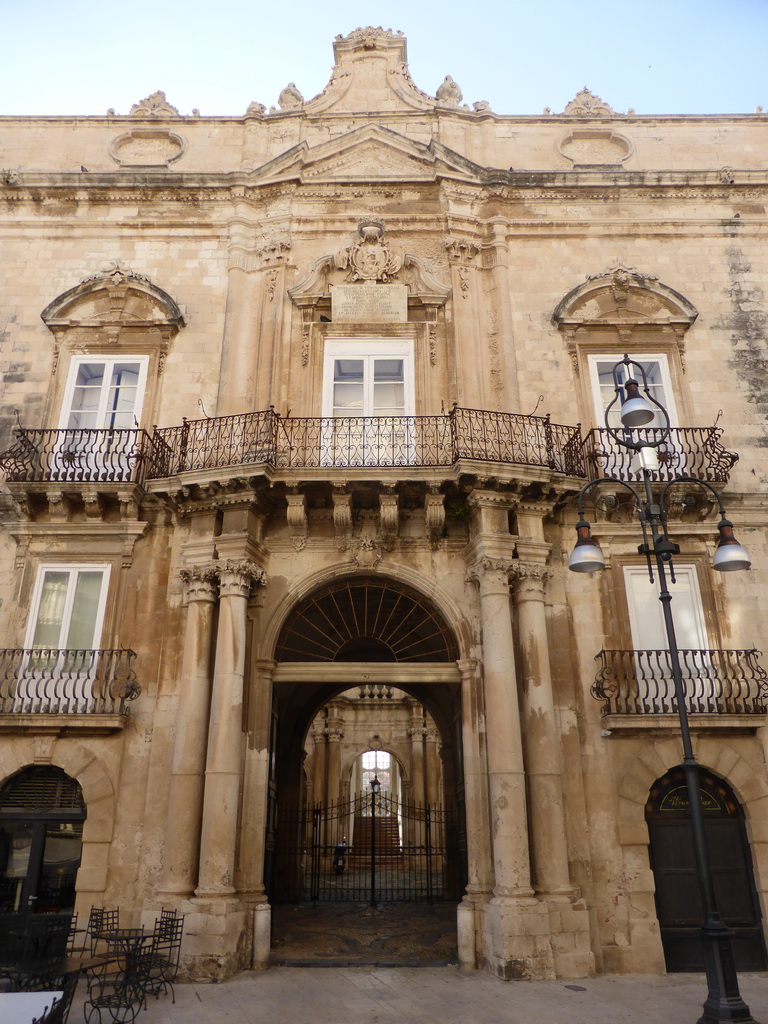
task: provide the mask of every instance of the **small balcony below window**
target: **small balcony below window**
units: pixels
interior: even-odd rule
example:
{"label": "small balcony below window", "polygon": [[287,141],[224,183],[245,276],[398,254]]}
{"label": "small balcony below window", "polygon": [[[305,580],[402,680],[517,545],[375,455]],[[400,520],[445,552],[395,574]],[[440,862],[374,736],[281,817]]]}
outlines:
{"label": "small balcony below window", "polygon": [[[720,442],[722,430],[716,427],[671,428],[668,432],[658,426],[628,430],[628,440],[654,445],[663,438],[662,444],[658,445],[659,468],[652,473],[653,479],[663,483],[680,476],[694,476],[711,483],[724,483],[728,481],[731,470],[738,460],[738,455],[727,451]],[[594,479],[605,476],[629,480],[641,480],[642,476],[635,452],[619,446],[610,436],[606,428],[595,428],[587,434],[584,441],[584,457],[590,477]]]}
{"label": "small balcony below window", "polygon": [[142,429],[29,429],[18,427],[14,432],[16,443],[0,455],[0,467],[9,483],[35,482],[68,484],[107,483],[142,483],[145,463],[152,449],[152,437]]}
{"label": "small balcony below window", "polygon": [[0,649],[0,729],[54,729],[81,727],[107,731],[122,729],[129,713],[128,702],[136,698],[141,692],[132,664],[136,654],[132,650],[18,649]]}
{"label": "small balcony below window", "polygon": [[[768,710],[768,675],[758,660],[759,651],[753,650],[700,650],[682,649],[679,653],[687,710],[694,724],[698,716],[728,720],[731,725],[735,719],[756,725],[755,716],[764,716]],[[644,727],[655,724],[664,725],[663,716],[670,716],[670,725],[677,724],[677,709],[669,650],[602,650],[595,658],[601,663],[591,690],[593,697],[603,702],[602,714],[611,718],[614,726],[616,716],[626,717],[625,726]],[[649,718],[647,725],[640,726],[640,719]]]}

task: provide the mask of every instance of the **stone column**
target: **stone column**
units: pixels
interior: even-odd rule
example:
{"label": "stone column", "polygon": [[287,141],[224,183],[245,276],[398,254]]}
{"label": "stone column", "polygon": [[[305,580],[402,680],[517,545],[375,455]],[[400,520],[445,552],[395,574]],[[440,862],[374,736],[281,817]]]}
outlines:
{"label": "stone column", "polygon": [[340,798],[341,784],[341,745],[344,735],[340,722],[329,722],[327,730],[328,743],[327,748],[327,803],[337,803]]}
{"label": "stone column", "polygon": [[435,727],[427,727],[425,735],[425,801],[429,804],[442,803],[441,795],[439,761],[439,735]]}
{"label": "stone column", "polygon": [[483,660],[492,841],[495,878],[494,895],[500,897],[532,897],[528,848],[527,815],[522,742],[510,607],[509,578],[512,562],[504,558],[483,557],[474,565],[473,572],[479,583],[483,644]]}
{"label": "stone column", "polygon": [[569,878],[562,787],[562,765],[559,736],[555,717],[544,601],[545,583],[553,573],[542,564],[519,561],[512,566],[520,653],[525,724],[523,732],[530,801],[534,879],[536,891],[542,894],[574,894]]}
{"label": "stone column", "polygon": [[220,585],[220,603],[216,653],[206,764],[199,875],[196,896],[202,898],[233,895],[234,869],[237,838],[238,810],[244,746],[243,698],[247,603],[252,583],[266,581],[262,570],[247,559],[223,560],[218,566]]}
{"label": "stone column", "polygon": [[251,908],[253,915],[251,969],[266,969],[269,960],[271,931],[271,909],[267,900],[264,883],[265,850],[270,774],[270,747],[272,716],[272,676],[276,662],[264,660],[256,662],[253,667],[247,711],[247,740],[244,763],[243,805],[240,827],[241,868],[238,885],[241,900]]}
{"label": "stone column", "polygon": [[326,776],[327,745],[325,728],[313,729],[312,735],[314,748],[313,793],[313,803],[327,804]]}
{"label": "stone column", "polygon": [[211,690],[210,665],[213,614],[216,597],[216,568],[211,564],[194,566],[180,571],[184,585],[187,610],[180,678],[180,693],[175,723],[173,756],[169,790],[169,801],[164,848],[164,866],[159,896],[189,897],[193,892],[197,878],[199,839],[202,812],[205,760]]}
{"label": "stone column", "polygon": [[[415,806],[423,806],[425,802],[424,744],[424,729],[420,721],[409,728],[408,733],[411,743],[411,765],[412,799]],[[419,708],[419,720],[421,716],[421,712]]]}

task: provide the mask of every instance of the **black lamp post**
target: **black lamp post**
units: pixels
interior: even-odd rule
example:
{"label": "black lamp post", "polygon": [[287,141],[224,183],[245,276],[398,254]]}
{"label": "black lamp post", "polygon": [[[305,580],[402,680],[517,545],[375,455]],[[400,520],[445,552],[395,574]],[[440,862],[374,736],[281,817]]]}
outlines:
{"label": "black lamp post", "polygon": [[[720,512],[719,539],[712,566],[718,571],[731,571],[750,568],[750,562],[746,552],[734,538],[732,523],[727,519],[721,498],[712,486],[697,478],[681,475],[663,485],[657,502],[652,492],[651,473],[659,467],[657,448],[668,439],[671,430],[668,412],[651,394],[643,366],[626,356],[613,367],[615,395],[605,412],[605,428],[614,442],[635,453],[644,480],[641,492],[622,479],[606,477],[590,482],[578,495],[577,541],[569,560],[569,569],[575,572],[593,572],[605,568],[605,561],[599,547],[591,538],[590,527],[583,514],[584,497],[604,483],[617,484],[630,492],[644,540],[637,550],[646,556],[650,580],[654,580],[654,562],[657,573],[684,755],[683,764],[687,787],[693,845],[704,916],[702,935],[708,992],[698,1024],[715,1024],[726,1021],[754,1024],[754,1019],[740,994],[732,947],[732,932],[721,921],[717,905],[702,808],[698,764],[693,753],[686,701],[671,605],[672,596],[667,586],[667,569],[674,583],[672,556],[679,553],[679,546],[668,537],[665,498],[669,486],[683,482],[703,488],[714,496]],[[648,425],[656,417],[656,410],[662,414],[664,425],[653,430],[653,440],[633,439],[632,429]],[[637,381],[631,378],[620,384],[618,370],[622,366],[639,372],[646,398],[641,395]],[[610,426],[608,414],[620,399],[621,431]]]}
{"label": "black lamp post", "polygon": [[371,825],[370,829],[371,851],[370,890],[370,895],[369,906],[373,908],[377,908],[376,891],[376,800],[381,787],[381,783],[374,771],[374,775],[369,784],[371,795]]}

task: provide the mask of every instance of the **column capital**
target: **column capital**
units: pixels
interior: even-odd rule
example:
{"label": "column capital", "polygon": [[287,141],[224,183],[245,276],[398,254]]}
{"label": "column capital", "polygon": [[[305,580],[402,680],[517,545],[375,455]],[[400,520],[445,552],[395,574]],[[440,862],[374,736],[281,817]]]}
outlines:
{"label": "column capital", "polygon": [[217,571],[214,563],[204,563],[204,564],[188,566],[179,570],[179,575],[182,580],[184,591],[184,598],[187,603],[196,601],[213,603],[216,599]]}
{"label": "column capital", "polygon": [[219,577],[221,597],[236,596],[248,597],[253,586],[265,586],[267,581],[266,573],[258,566],[248,559],[226,559],[216,564],[216,570]]}
{"label": "column capital", "polygon": [[541,563],[535,562],[527,562],[518,560],[513,562],[510,571],[510,576],[517,584],[525,581],[540,584],[542,588],[547,581],[553,576],[553,570]]}
{"label": "column capital", "polygon": [[483,591],[495,590],[509,590],[509,576],[516,561],[509,557],[481,556],[468,567],[466,577],[469,582],[479,584]]}

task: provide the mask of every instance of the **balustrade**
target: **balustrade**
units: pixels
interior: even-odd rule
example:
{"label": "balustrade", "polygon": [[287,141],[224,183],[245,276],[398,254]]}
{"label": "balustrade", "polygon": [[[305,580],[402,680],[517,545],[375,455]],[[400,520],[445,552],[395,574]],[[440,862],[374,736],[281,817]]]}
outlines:
{"label": "balustrade", "polygon": [[0,654],[0,714],[128,714],[127,702],[136,698],[141,691],[131,664],[136,654],[130,650],[20,649],[1,649]]}
{"label": "balustrade", "polygon": [[[702,650],[684,649],[679,651],[682,678],[688,712],[694,714],[718,714],[763,715],[768,709],[768,675],[758,661],[758,650]],[[603,714],[641,715],[648,714],[672,714],[677,712],[669,650],[603,650],[595,658],[601,662],[591,692],[595,698],[604,702]]]}

